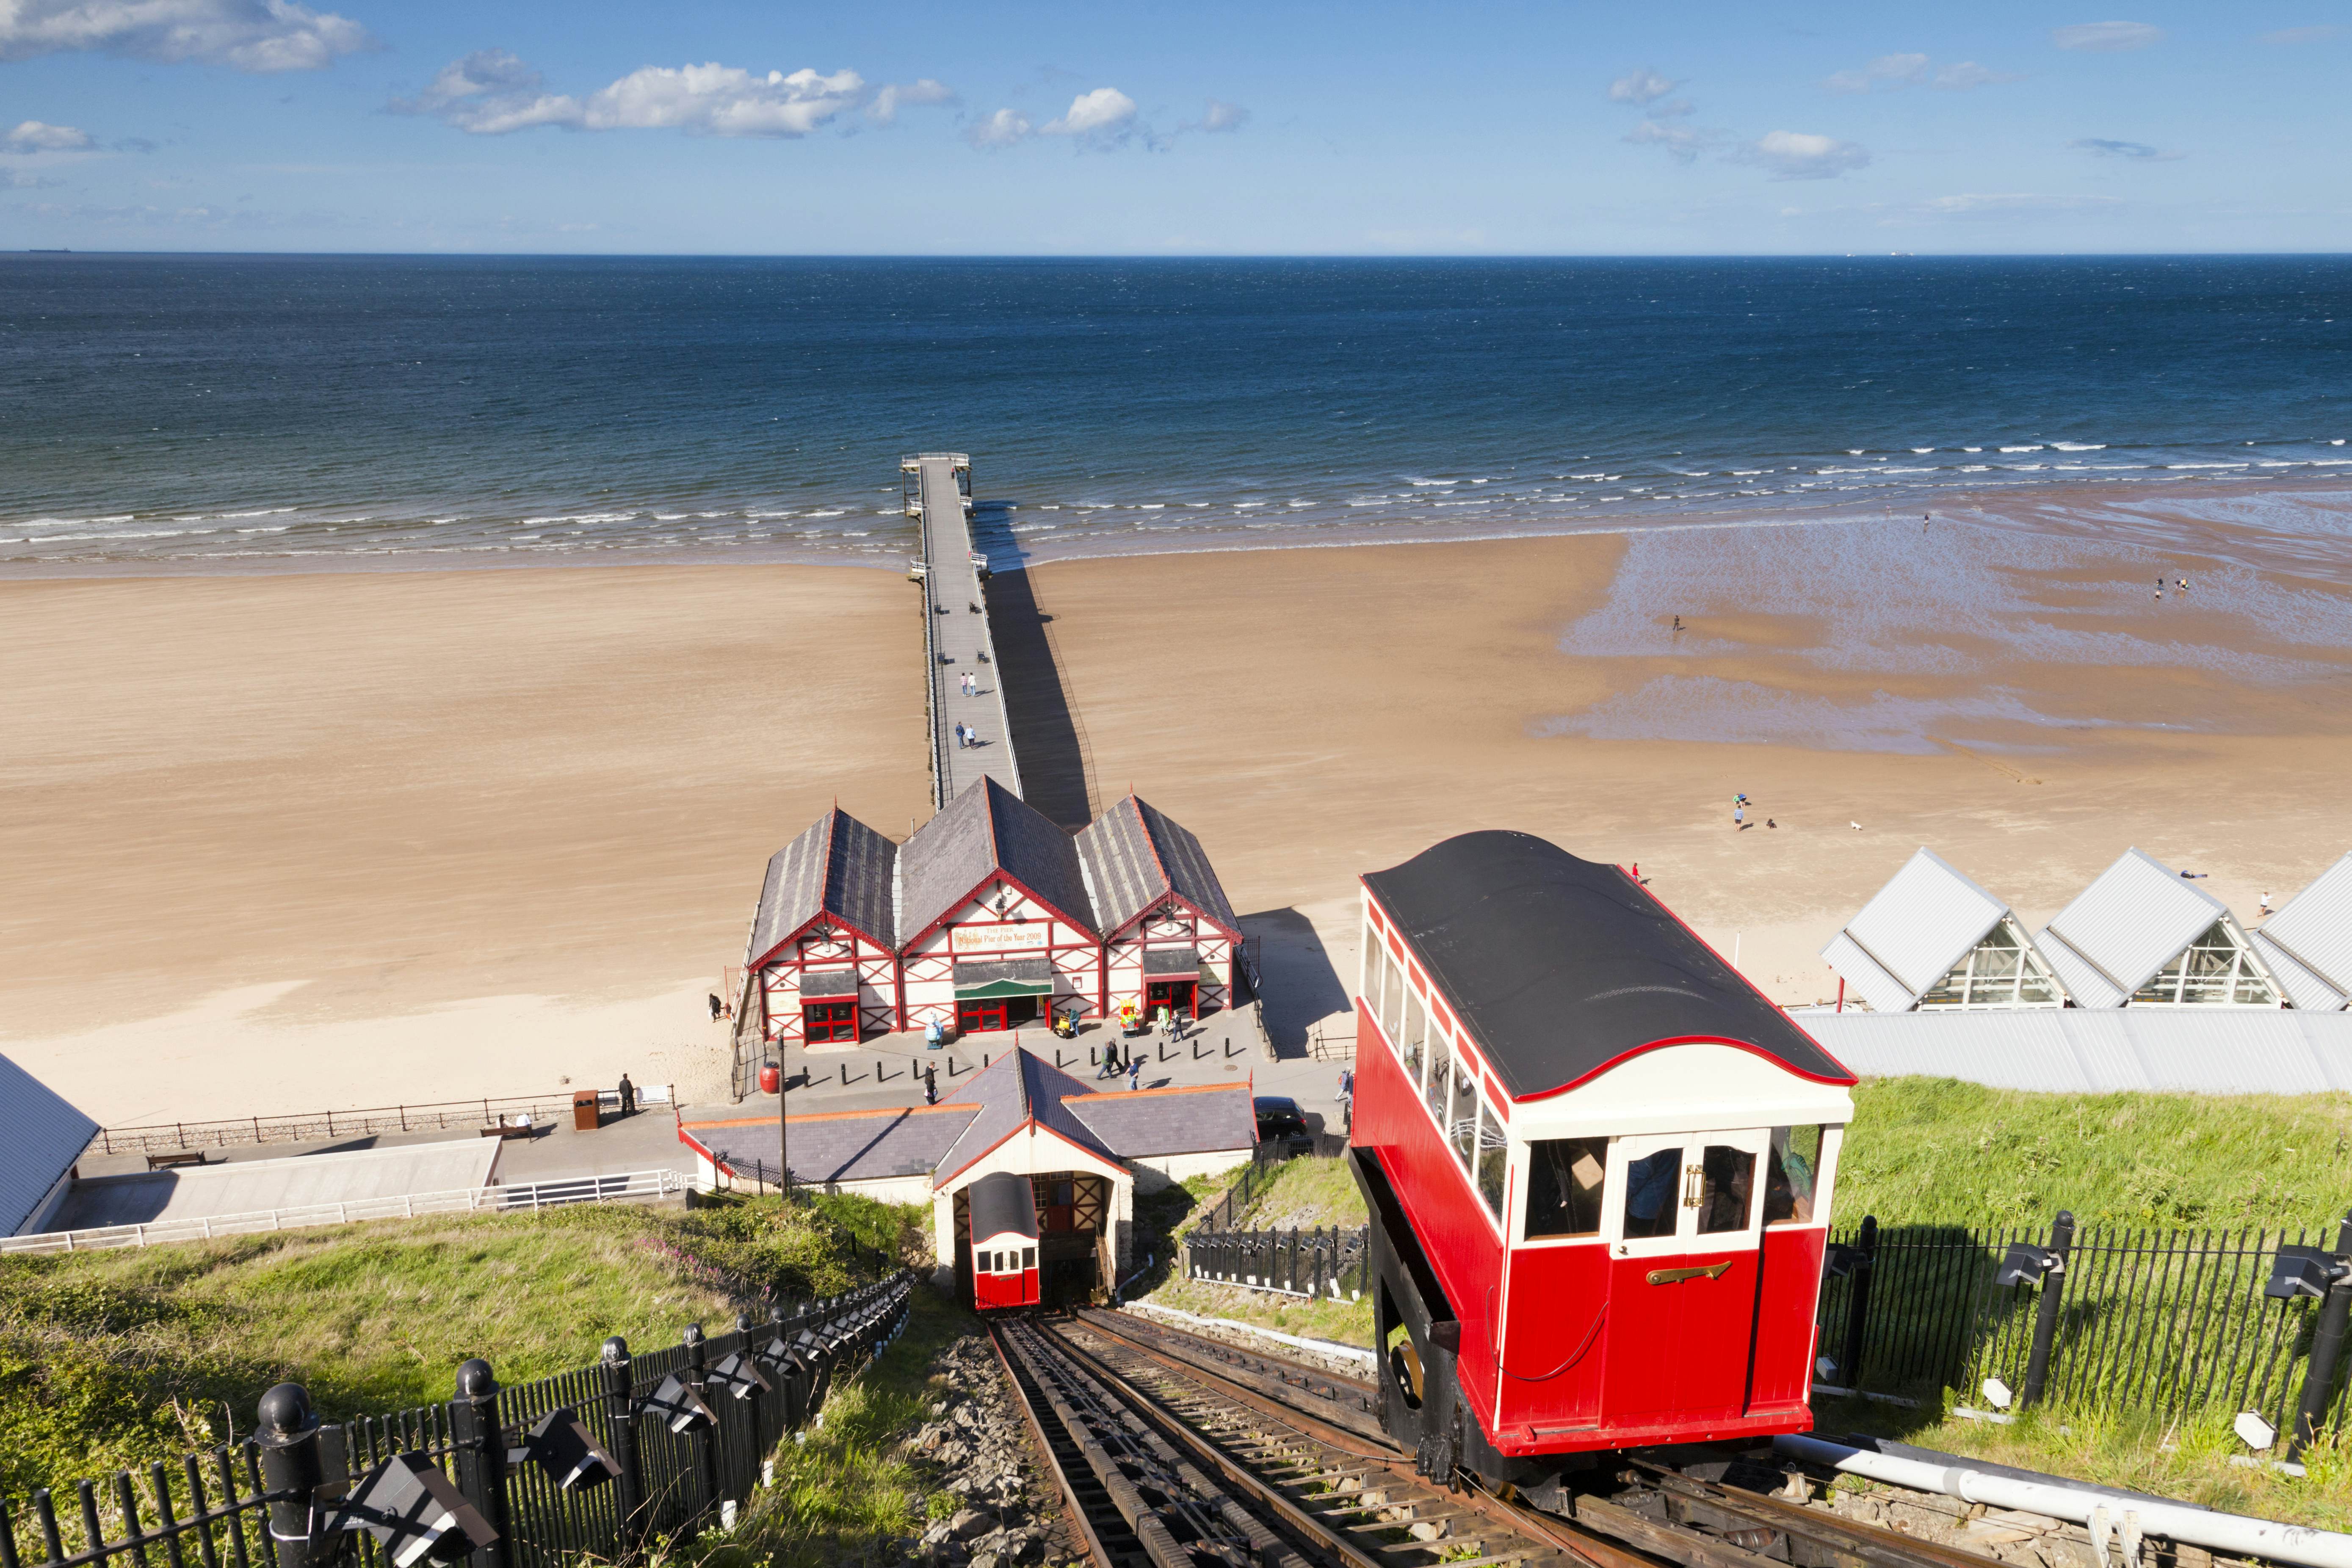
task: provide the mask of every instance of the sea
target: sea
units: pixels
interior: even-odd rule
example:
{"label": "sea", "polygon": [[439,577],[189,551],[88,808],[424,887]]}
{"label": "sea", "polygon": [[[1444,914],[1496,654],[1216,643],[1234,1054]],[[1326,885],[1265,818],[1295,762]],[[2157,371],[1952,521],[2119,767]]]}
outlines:
{"label": "sea", "polygon": [[945,449],[971,455],[981,542],[1001,564],[1110,554],[1539,534],[1766,528],[1961,513],[2159,539],[2184,521],[2256,539],[2271,557],[2343,581],[2352,528],[2352,256],[2212,257],[1349,260],[728,259],[34,255],[0,256],[0,572],[16,575],[737,559],[903,565],[915,538],[903,509],[901,456]]}

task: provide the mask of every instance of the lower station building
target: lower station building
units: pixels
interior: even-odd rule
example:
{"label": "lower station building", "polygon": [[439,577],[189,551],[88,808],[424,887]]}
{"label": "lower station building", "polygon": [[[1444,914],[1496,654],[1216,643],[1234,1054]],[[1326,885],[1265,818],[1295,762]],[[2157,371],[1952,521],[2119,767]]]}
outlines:
{"label": "lower station building", "polygon": [[942,1283],[970,1301],[972,1293],[971,1189],[982,1179],[1008,1173],[1030,1183],[1036,1218],[1038,1287],[1047,1303],[1107,1291],[1133,1269],[1133,1196],[1249,1161],[1256,1140],[1251,1082],[1101,1092],[1021,1047],[1004,1053],[936,1104],[789,1116],[784,1124],[785,1159],[779,1162],[779,1126],[774,1115],[680,1122],[678,1136],[696,1152],[702,1186],[714,1188],[750,1179],[755,1162],[772,1173],[783,1162],[798,1182],[898,1203],[929,1203]]}
{"label": "lower station building", "polygon": [[756,1007],[765,1040],[791,1043],[853,1042],[867,1035],[939,1025],[944,1033],[971,1034],[1116,1016],[1125,1008],[1191,1020],[1231,1005],[1241,932],[1228,899],[1196,837],[1131,794],[1073,837],[992,779],[982,779],[899,845],[835,808],[771,859],[747,944],[744,1007]]}

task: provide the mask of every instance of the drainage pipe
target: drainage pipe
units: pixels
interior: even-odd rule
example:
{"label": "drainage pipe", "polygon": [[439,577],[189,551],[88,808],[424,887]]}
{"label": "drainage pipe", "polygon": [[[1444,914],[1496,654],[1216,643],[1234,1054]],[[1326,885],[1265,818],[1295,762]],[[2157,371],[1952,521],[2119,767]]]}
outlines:
{"label": "drainage pipe", "polygon": [[1808,1435],[1776,1437],[1774,1448],[1790,1458],[1918,1490],[1936,1492],[1971,1502],[2043,1515],[2089,1526],[2096,1537],[2116,1529],[2128,1540],[2146,1534],[2234,1556],[2302,1564],[2311,1568],[2352,1568],[2352,1535],[2168,1503],[2137,1503],[2061,1484],[2030,1481],[1956,1466],[1946,1467],[1884,1454]]}

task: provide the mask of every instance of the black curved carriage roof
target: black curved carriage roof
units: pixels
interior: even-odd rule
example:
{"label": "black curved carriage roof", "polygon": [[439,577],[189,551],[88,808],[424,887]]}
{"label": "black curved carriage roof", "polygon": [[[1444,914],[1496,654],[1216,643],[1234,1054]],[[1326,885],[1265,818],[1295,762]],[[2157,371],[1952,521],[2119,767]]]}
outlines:
{"label": "black curved carriage roof", "polygon": [[997,1172],[979,1178],[967,1189],[971,1239],[976,1242],[1002,1234],[1016,1234],[1034,1240],[1038,1235],[1033,1187],[1028,1176],[1007,1172]]}
{"label": "black curved carriage roof", "polygon": [[1363,878],[1516,1100],[1538,1097],[1571,1086],[1631,1053],[1664,1041],[1704,1037],[1744,1043],[1808,1079],[1850,1084],[1854,1077],[1621,870],[1580,860],[1542,839],[1517,831],[1485,831],[1447,839],[1399,866]]}

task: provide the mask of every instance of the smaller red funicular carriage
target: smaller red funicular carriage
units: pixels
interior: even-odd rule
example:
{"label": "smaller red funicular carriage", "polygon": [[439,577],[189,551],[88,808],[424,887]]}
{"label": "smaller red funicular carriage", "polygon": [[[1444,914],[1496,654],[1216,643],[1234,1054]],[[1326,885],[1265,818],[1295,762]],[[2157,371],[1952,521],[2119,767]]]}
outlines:
{"label": "smaller red funicular carriage", "polygon": [[1429,1474],[1448,1476],[1458,1464],[1544,1501],[1561,1474],[1610,1449],[1761,1437],[1805,1429],[1832,1180],[1853,1077],[1622,870],[1582,861],[1532,835],[1486,831],[1447,840],[1400,866],[1367,875],[1352,1168],[1370,1208],[1383,1419]]}
{"label": "smaller red funicular carriage", "polygon": [[1039,1229],[1032,1180],[1025,1175],[1000,1171],[979,1178],[967,1189],[973,1301],[976,1310],[990,1311],[1036,1305],[1041,1299],[1038,1260]]}

